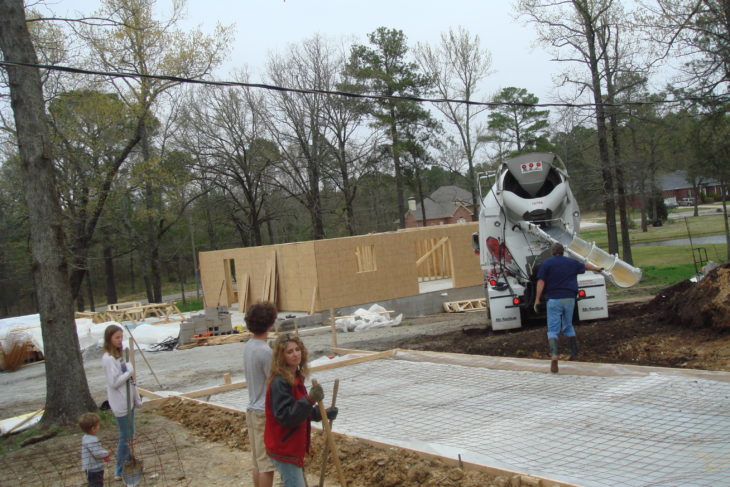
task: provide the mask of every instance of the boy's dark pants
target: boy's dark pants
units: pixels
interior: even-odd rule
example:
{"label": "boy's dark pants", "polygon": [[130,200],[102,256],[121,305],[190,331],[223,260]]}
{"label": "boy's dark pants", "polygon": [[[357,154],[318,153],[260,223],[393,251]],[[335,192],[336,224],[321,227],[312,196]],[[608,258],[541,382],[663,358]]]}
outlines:
{"label": "boy's dark pants", "polygon": [[87,471],[87,478],[89,487],[103,487],[104,483],[104,470],[100,470],[98,471]]}

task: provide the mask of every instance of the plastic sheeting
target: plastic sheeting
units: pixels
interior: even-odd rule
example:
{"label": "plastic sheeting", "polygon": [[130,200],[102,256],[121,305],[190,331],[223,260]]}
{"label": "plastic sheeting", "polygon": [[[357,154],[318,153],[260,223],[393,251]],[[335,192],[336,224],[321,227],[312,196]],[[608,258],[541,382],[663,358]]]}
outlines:
{"label": "plastic sheeting", "polygon": [[390,313],[384,308],[378,304],[374,304],[368,309],[358,308],[351,317],[336,319],[336,326],[338,331],[349,332],[356,332],[372,328],[386,327],[391,326],[397,326],[402,321],[403,315],[400,314],[394,318],[390,318]]}

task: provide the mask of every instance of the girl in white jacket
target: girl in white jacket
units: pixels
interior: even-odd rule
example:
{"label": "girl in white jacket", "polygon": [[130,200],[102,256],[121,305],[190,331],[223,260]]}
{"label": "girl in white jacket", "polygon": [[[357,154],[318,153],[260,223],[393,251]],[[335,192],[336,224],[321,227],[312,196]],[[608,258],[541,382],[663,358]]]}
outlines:
{"label": "girl in white jacket", "polygon": [[[123,344],[123,331],[118,325],[110,325],[105,329],[104,338],[104,354],[102,358],[102,363],[106,378],[108,402],[117,421],[119,432],[119,437],[116,455],[115,479],[121,479],[123,464],[130,459],[130,450],[129,443],[134,433],[134,408],[141,405],[141,399],[137,391],[133,376],[133,368],[131,363],[125,362],[122,356]],[[131,406],[128,411],[128,401]],[[129,381],[129,389],[126,388]],[[129,390],[129,401],[127,394]]]}

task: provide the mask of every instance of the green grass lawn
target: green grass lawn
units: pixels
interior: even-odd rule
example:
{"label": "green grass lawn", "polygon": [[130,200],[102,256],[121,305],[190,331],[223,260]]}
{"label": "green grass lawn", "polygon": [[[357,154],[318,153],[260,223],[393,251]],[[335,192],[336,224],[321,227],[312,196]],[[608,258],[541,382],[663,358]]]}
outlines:
{"label": "green grass lawn", "polygon": [[[639,247],[632,246],[634,265],[641,268],[643,273],[641,282],[632,288],[624,289],[609,285],[609,293],[612,298],[619,298],[639,295],[654,294],[659,290],[690,278],[695,275],[695,263],[693,257],[693,251],[691,245],[668,246],[651,245]],[[723,214],[706,215],[679,220],[670,220],[661,227],[649,227],[648,232],[642,232],[640,228],[631,228],[630,233],[631,244],[657,242],[688,237],[688,230],[693,238],[703,236],[724,234]],[[707,253],[707,259],[719,263],[727,261],[727,246],[723,244],[694,244],[694,248],[704,248]],[[587,241],[595,241],[597,246],[607,251],[608,243],[606,229],[605,227],[581,232],[580,237]],[[694,258],[698,258],[698,254],[694,253]]]}
{"label": "green grass lawn", "polygon": [[[642,232],[640,227],[630,229],[630,242],[635,243],[648,243],[688,237],[688,230],[691,237],[696,237],[721,234],[725,232],[722,214],[717,215],[706,215],[695,217],[690,217],[686,220],[670,220],[660,227],[649,227],[647,232]],[[602,227],[581,232],[580,237],[588,241],[595,241],[598,246],[605,249],[608,245],[606,229]],[[620,228],[618,228],[620,241],[621,235]]]}

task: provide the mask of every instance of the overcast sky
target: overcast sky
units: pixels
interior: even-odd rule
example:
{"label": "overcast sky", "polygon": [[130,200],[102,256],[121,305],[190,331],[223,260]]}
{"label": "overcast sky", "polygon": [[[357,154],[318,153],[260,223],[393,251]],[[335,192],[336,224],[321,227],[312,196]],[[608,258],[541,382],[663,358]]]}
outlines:
{"label": "overcast sky", "polygon": [[[561,67],[558,63],[550,62],[548,53],[541,47],[533,47],[535,35],[533,29],[512,18],[512,2],[508,0],[242,0],[235,2],[216,0],[188,0],[187,6],[188,14],[183,29],[199,25],[204,32],[212,32],[216,23],[235,24],[236,34],[230,55],[225,64],[214,76],[218,79],[230,79],[230,73],[237,67],[247,65],[255,81],[260,81],[267,56],[270,51],[284,52],[288,45],[308,38],[317,33],[334,40],[351,38],[360,43],[367,44],[367,34],[382,26],[399,29],[404,32],[411,47],[417,42],[437,43],[441,33],[452,27],[461,26],[480,37],[482,46],[492,53],[494,73],[486,81],[481,96],[490,95],[507,86],[517,86],[537,95],[543,103],[550,101],[552,74],[560,71]],[[79,12],[88,15],[98,8],[99,0],[47,0],[47,6],[59,15],[75,16]],[[158,0],[159,12],[169,11],[170,0]]]}

